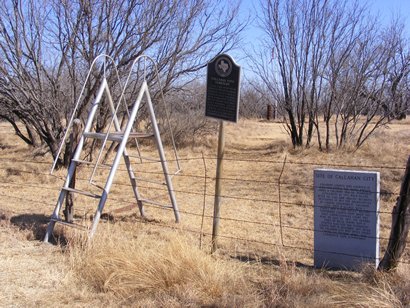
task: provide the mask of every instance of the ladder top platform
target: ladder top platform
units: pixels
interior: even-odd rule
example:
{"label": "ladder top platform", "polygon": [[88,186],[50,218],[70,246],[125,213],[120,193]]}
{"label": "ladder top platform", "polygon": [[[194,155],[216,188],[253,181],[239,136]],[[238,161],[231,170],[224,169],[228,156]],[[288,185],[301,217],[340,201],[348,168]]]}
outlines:
{"label": "ladder top platform", "polygon": [[[84,136],[88,138],[93,138],[103,140],[106,138],[111,141],[121,142],[123,138],[124,134],[124,132],[116,132],[108,133],[108,137],[107,138],[107,133],[84,132]],[[152,133],[148,133],[132,132],[129,134],[129,138],[148,138],[154,136],[154,134]]]}

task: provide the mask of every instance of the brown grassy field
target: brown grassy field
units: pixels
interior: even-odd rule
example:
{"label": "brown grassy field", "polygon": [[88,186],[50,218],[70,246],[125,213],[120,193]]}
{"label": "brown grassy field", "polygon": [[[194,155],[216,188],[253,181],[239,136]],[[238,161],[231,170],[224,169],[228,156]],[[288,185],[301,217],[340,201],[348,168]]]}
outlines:
{"label": "brown grassy field", "polygon": [[[38,155],[15,137],[10,126],[0,122],[0,306],[71,306],[78,307],[101,306],[166,307],[330,307],[401,307],[410,305],[410,260],[409,248],[395,273],[379,273],[367,266],[360,272],[318,270],[313,268],[313,169],[325,167],[380,171],[382,197],[380,207],[381,257],[386,246],[391,222],[391,210],[399,193],[401,180],[409,153],[410,121],[397,122],[378,132],[367,144],[357,151],[349,149],[323,153],[315,149],[294,150],[289,147],[286,133],[280,123],[243,119],[237,124],[227,124],[219,247],[218,252],[210,256],[210,236],[212,229],[213,199],[215,170],[216,134],[197,142],[197,146],[180,149],[182,172],[173,178],[177,201],[181,211],[181,224],[175,224],[172,211],[146,205],[147,219],[140,219],[123,166],[119,170],[105,209],[106,219],[101,221],[92,242],[88,242],[80,231],[57,226],[55,230],[57,245],[43,244],[41,239],[65,177],[65,170],[59,170],[49,176],[50,155]],[[135,167],[141,195],[164,203],[168,202],[159,164],[135,159]],[[75,200],[77,221],[88,226],[96,204],[78,196]],[[96,190],[86,183],[91,169],[83,165],[78,172],[77,188]],[[100,168],[95,180],[102,186],[108,170]],[[146,156],[155,157],[156,153],[149,143],[141,147]],[[176,169],[170,149],[167,149],[172,171]]]}

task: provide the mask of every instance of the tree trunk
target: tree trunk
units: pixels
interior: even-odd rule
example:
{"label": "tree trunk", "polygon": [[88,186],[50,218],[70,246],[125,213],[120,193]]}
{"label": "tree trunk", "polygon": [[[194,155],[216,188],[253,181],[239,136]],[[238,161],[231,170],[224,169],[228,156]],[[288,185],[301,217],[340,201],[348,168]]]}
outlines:
{"label": "tree trunk", "polygon": [[[69,161],[67,167],[70,163],[76,150],[78,144],[82,134],[81,135],[83,126],[81,122],[78,118],[73,121],[73,126],[72,131],[70,135],[70,140],[67,146],[66,153],[65,157],[69,157]],[[74,218],[74,198],[73,193],[67,192],[64,214],[66,222],[72,223]],[[76,176],[76,168],[73,175],[69,187],[71,188],[75,188]]]}
{"label": "tree trunk", "polygon": [[312,140],[314,127],[314,123],[315,119],[314,117],[314,113],[311,109],[311,111],[309,111],[309,115],[308,130],[306,138],[307,138],[306,145],[306,147],[309,147]]}
{"label": "tree trunk", "polygon": [[388,271],[396,268],[400,258],[404,251],[406,246],[406,242],[409,230],[410,224],[410,156],[409,156],[400,192],[400,196],[398,197],[397,202],[392,211],[392,224],[388,246],[384,256],[379,265],[378,270]]}
{"label": "tree trunk", "polygon": [[326,116],[325,122],[326,126],[326,130],[325,143],[326,151],[330,151],[330,117]]}
{"label": "tree trunk", "polygon": [[289,123],[291,136],[292,142],[293,147],[295,148],[300,145],[299,140],[298,132],[297,127],[295,122],[295,118],[291,109],[287,109],[288,114],[289,118]]}

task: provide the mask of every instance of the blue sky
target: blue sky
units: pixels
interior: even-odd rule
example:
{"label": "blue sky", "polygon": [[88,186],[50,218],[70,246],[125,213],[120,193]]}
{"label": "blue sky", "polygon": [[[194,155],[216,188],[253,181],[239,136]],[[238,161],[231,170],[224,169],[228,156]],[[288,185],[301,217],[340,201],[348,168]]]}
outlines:
{"label": "blue sky", "polygon": [[[380,17],[383,23],[388,23],[392,16],[400,15],[406,22],[407,28],[410,33],[410,0],[361,0],[358,2],[362,3],[368,7],[371,13]],[[253,15],[253,17],[257,17],[257,12],[259,9],[260,0],[242,0],[241,7],[241,13],[243,17],[249,14]],[[353,0],[339,0],[349,2]]]}
{"label": "blue sky", "polygon": [[[387,26],[394,16],[395,17],[400,16],[405,25],[405,30],[407,33],[410,41],[410,0],[358,0],[362,3],[367,6],[371,14],[378,16],[382,26]],[[258,15],[262,17],[262,14],[257,12],[260,10],[260,0],[242,0],[240,11],[240,18],[250,17],[252,21],[245,32],[242,46],[246,46],[245,49],[256,45],[258,40],[263,34],[263,33],[257,26]],[[243,72],[246,76],[247,68],[247,62],[244,53],[240,50],[230,52],[238,64],[242,66]],[[349,2],[354,0],[339,0]]]}
{"label": "blue sky", "polygon": [[388,22],[392,17],[398,14],[403,17],[406,22],[408,32],[410,33],[410,0],[368,0],[367,2],[370,10],[374,13],[379,15],[383,22]]}

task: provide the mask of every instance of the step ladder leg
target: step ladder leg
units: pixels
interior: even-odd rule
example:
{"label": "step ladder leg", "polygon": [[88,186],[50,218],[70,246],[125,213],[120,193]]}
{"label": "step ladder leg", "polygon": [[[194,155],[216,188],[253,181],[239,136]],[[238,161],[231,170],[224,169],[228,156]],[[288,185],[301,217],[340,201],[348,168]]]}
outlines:
{"label": "step ladder leg", "polygon": [[[179,211],[175,196],[174,190],[168,167],[161,140],[160,134],[157,123],[153,106],[150,95],[146,95],[147,99],[150,116],[156,143],[160,158],[162,167],[170,198],[174,213],[176,223],[179,223],[180,219]],[[148,87],[144,81],[143,87],[145,84],[147,93],[148,93]]]}
{"label": "step ladder leg", "polygon": [[171,178],[168,169],[167,162],[166,162],[164,153],[162,148],[162,144],[158,141],[158,150],[160,154],[161,158],[161,162],[168,190],[168,191],[173,209],[176,223],[179,223],[180,219],[179,211],[175,196],[174,190]]}
{"label": "step ladder leg", "polygon": [[[134,172],[133,172],[128,154],[126,148],[124,148],[123,156],[131,183],[135,198],[136,198],[140,213],[142,217],[145,217],[143,206],[140,195],[138,191]],[[113,123],[116,131],[121,131],[121,125],[116,114],[117,112],[117,108],[115,108],[111,94],[108,88],[106,88],[106,92],[108,99],[109,104],[113,117]],[[142,160],[138,142],[136,138],[135,139],[138,153],[140,157],[140,161],[142,162]],[[127,111],[129,121],[131,120],[130,116],[132,115]],[[129,132],[133,131],[133,127],[132,125]],[[131,122],[134,123],[135,118]],[[136,113],[133,113],[135,117]],[[137,104],[139,104],[138,102],[137,100]]]}
{"label": "step ladder leg", "polygon": [[47,227],[45,235],[43,241],[45,242],[49,242],[50,236],[52,235],[56,221],[53,219],[58,219],[59,217],[59,213],[61,209],[62,204],[66,196],[67,192],[62,190],[61,190],[57,203],[52,215],[49,223]]}
{"label": "step ladder leg", "polygon": [[[56,205],[47,228],[45,236],[43,241],[48,242],[51,235],[54,229],[55,224],[55,220],[58,220],[60,216],[59,215],[63,202],[67,195],[67,191],[62,189],[60,192],[60,194]],[[71,181],[76,169],[76,164],[73,160],[70,164],[66,180],[64,186],[65,188],[69,187]],[[77,153],[77,151],[81,152],[81,150],[80,145],[82,148],[82,144],[79,144],[76,151]]]}
{"label": "step ladder leg", "polygon": [[133,172],[128,154],[125,148],[123,155],[127,170],[135,197],[136,198],[141,217],[145,218],[145,212],[143,206],[142,199],[139,193],[136,181],[134,172]]}
{"label": "step ladder leg", "polygon": [[[84,145],[85,139],[83,135],[81,137],[71,161],[68,171],[65,183],[63,188],[69,188],[71,182],[75,173],[77,166],[77,160],[79,160]],[[58,200],[50,221],[44,238],[44,242],[48,242],[51,235],[53,231],[56,221],[54,220],[58,220],[60,216],[59,215],[64,200],[67,196],[67,190],[62,189],[59,196]],[[97,104],[95,103],[93,114],[89,118],[86,125],[86,129],[89,129],[92,123],[92,118],[95,113]]]}
{"label": "step ladder leg", "polygon": [[106,201],[117,169],[119,165],[120,161],[123,156],[130,133],[132,129],[135,118],[144,93],[144,87],[140,90],[139,94],[130,114],[130,117],[124,132],[122,141],[120,143],[115,157],[108,177],[97,209],[94,218],[89,236],[91,239],[95,232]]}
{"label": "step ladder leg", "polygon": [[108,196],[108,192],[104,189],[97,209],[95,213],[91,228],[89,235],[89,238],[92,238],[95,233],[100,219],[102,214],[102,212]]}

